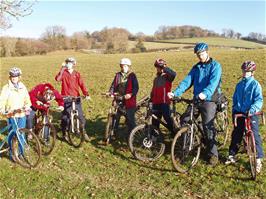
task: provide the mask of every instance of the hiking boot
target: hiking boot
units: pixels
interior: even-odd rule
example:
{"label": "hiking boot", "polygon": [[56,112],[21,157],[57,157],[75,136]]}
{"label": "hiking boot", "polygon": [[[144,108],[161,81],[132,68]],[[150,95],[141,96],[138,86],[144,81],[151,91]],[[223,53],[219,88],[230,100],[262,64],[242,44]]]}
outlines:
{"label": "hiking boot", "polygon": [[229,155],[226,161],[225,162],[226,165],[232,164],[236,163],[236,160],[234,156],[233,155]]}
{"label": "hiking boot", "polygon": [[261,172],[262,166],[262,162],[260,158],[256,159],[256,172],[259,174]]}
{"label": "hiking boot", "polygon": [[209,160],[209,164],[213,166],[216,166],[218,164],[219,160],[217,156],[213,155],[212,155]]}

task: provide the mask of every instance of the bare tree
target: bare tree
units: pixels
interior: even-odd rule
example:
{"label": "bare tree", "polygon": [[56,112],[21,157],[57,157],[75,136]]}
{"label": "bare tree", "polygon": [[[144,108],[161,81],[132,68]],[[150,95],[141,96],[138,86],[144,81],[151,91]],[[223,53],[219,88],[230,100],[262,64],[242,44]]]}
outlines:
{"label": "bare tree", "polygon": [[50,50],[59,50],[66,49],[66,29],[62,26],[48,26],[45,31],[42,35],[42,40],[49,45]]}
{"label": "bare tree", "polygon": [[17,20],[21,17],[23,17],[29,15],[33,12],[32,7],[36,1],[13,0],[1,0],[0,3],[0,28],[3,29],[7,29],[11,27],[12,26],[11,22],[11,18],[16,18]]}
{"label": "bare tree", "polygon": [[122,52],[126,51],[128,43],[128,37],[130,34],[126,29],[120,28],[112,28],[108,29],[106,26],[100,33],[100,37],[104,44],[107,52]]}
{"label": "bare tree", "polygon": [[0,53],[1,57],[5,57],[14,56],[15,54],[15,50],[17,39],[18,38],[6,37],[1,37],[0,40],[1,45],[0,46]]}
{"label": "bare tree", "polygon": [[76,49],[74,50],[83,49],[87,49],[91,48],[92,43],[92,39],[91,39],[89,34],[87,33],[89,32],[76,32],[76,34],[75,32],[71,38],[71,44],[72,48]]}

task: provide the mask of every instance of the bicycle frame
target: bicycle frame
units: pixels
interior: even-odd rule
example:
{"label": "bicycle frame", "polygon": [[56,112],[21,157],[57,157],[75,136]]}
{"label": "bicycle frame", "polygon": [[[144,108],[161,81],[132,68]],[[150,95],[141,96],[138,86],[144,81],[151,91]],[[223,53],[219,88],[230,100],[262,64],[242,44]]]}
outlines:
{"label": "bicycle frame", "polygon": [[[16,119],[14,118],[16,117],[11,117],[11,118],[14,122],[15,126],[11,124],[9,124],[1,129],[0,131],[0,135],[1,134],[9,130],[10,129],[11,129],[8,134],[3,141],[0,142],[0,153],[6,152],[6,151],[10,149],[8,148],[1,150],[6,142],[7,143],[8,143],[8,139],[9,139],[13,132],[15,132],[15,135],[12,136],[16,136],[18,139],[20,146],[22,146],[22,150],[24,151],[24,147],[25,147],[24,145],[28,146],[27,145],[27,143],[24,137],[25,136],[18,136],[20,135],[20,134]],[[24,139],[22,141],[21,137]]]}
{"label": "bicycle frame", "polygon": [[[244,118],[245,120],[244,119],[245,127],[244,134],[243,134],[245,142],[245,146],[247,146],[248,142],[248,136],[251,136],[249,135],[254,133],[253,132],[251,128],[251,117],[257,115],[257,116],[261,116],[262,117],[262,121],[264,125],[265,123],[265,119],[264,114],[263,112],[259,112],[251,115],[248,115],[240,113],[241,114],[235,114],[234,117],[234,126],[237,127],[237,119],[240,118]],[[253,134],[252,136],[254,136]]]}
{"label": "bicycle frame", "polygon": [[[157,112],[153,110],[152,107],[152,102],[149,102],[147,108],[147,113],[146,117],[145,124],[150,125],[152,125],[152,119],[155,119],[156,120],[166,128],[169,130],[166,122],[165,122],[160,119],[153,113]],[[176,104],[177,100],[173,99],[172,102],[171,114],[170,116],[173,122],[174,128],[177,128],[178,124],[176,124],[174,119],[176,115],[177,111],[176,113]]]}

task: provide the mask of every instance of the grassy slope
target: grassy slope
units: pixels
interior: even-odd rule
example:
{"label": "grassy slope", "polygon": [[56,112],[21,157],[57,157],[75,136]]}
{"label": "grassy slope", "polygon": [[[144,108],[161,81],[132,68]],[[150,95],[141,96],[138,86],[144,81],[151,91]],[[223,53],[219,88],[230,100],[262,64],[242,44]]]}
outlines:
{"label": "grassy slope", "polygon": [[233,47],[252,48],[265,48],[266,46],[266,45],[260,44],[254,42],[242,40],[232,39],[217,37],[205,37],[201,38],[186,38],[170,40],[164,40],[165,42],[180,43],[198,43],[199,41],[203,42],[207,42],[209,45],[228,46]]}
{"label": "grassy slope", "polygon": [[[13,58],[2,58],[0,71],[1,77],[1,88],[6,82],[6,75],[10,66],[17,65],[23,69],[23,81],[29,89],[40,82],[50,82],[60,89],[59,84],[54,81],[54,76],[58,71],[63,60],[69,56],[75,56],[78,61],[77,69],[81,72],[88,86],[93,100],[90,104],[93,108],[91,113],[85,111],[88,124],[87,130],[92,140],[79,149],[74,149],[63,142],[58,141],[54,152],[48,157],[44,158],[37,169],[26,170],[12,163],[4,156],[0,161],[0,198],[53,198],[86,198],[90,197],[103,198],[174,198],[178,197],[185,198],[244,198],[248,197],[255,198],[266,198],[266,179],[265,168],[257,182],[249,181],[249,171],[245,168],[247,160],[245,156],[239,165],[227,167],[221,164],[214,169],[207,165],[204,161],[200,161],[190,175],[180,175],[173,171],[168,151],[159,161],[149,164],[145,164],[133,159],[128,151],[121,150],[126,148],[126,143],[117,140],[112,146],[104,147],[97,143],[102,137],[106,120],[107,109],[111,101],[101,98],[100,93],[108,89],[114,74],[119,68],[118,63],[120,59],[125,56],[132,59],[134,70],[138,77],[140,85],[139,97],[149,93],[155,73],[153,65],[155,58],[161,57],[167,60],[168,64],[177,71],[177,77],[174,83],[174,87],[181,81],[188,72],[192,64],[197,61],[192,52],[171,52],[157,53],[101,55],[88,55],[72,52],[64,52],[53,55]],[[226,94],[231,97],[240,74],[240,65],[244,60],[253,59],[258,65],[256,76],[264,89],[264,97],[266,97],[266,63],[265,50],[235,50],[215,49],[211,52],[211,56],[218,60],[223,66],[223,89]],[[221,151],[222,161],[227,153],[227,148]],[[55,115],[55,122],[58,126],[59,115]],[[84,110],[88,110],[88,103],[84,101]],[[261,136],[266,139],[265,132]],[[191,91],[186,95],[191,97]],[[265,126],[262,131],[266,130]]]}

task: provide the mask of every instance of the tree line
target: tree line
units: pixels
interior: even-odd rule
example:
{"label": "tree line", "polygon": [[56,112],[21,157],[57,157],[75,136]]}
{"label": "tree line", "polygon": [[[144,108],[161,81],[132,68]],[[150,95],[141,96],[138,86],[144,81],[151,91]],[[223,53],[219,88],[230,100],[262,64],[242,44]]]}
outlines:
{"label": "tree line", "polygon": [[65,27],[61,26],[51,26],[47,27],[40,37],[39,39],[4,37],[0,37],[1,46],[0,47],[0,57],[15,56],[19,56],[44,54],[58,50],[66,50],[70,49],[75,50],[80,50],[84,49],[88,50],[93,49],[97,49],[101,52],[108,53],[128,52],[128,41],[137,41],[135,47],[130,51],[135,52],[145,52],[146,50],[143,42],[147,41],[151,42],[151,41],[175,39],[181,38],[204,37],[222,37],[248,40],[264,42],[266,43],[266,36],[259,33],[250,33],[247,37],[243,37],[240,33],[236,32],[231,29],[223,29],[222,34],[219,34],[211,30],[203,29],[201,27],[185,25],[187,26],[160,26],[154,35],[146,35],[141,32],[134,34],[123,28],[108,28],[106,27],[99,31],[95,31],[91,33],[88,31],[74,32],[71,36],[67,36]]}

